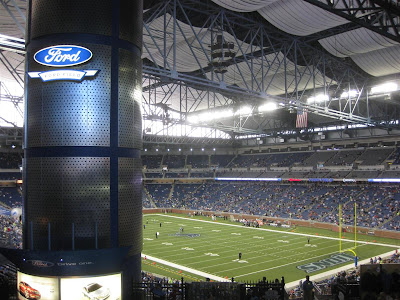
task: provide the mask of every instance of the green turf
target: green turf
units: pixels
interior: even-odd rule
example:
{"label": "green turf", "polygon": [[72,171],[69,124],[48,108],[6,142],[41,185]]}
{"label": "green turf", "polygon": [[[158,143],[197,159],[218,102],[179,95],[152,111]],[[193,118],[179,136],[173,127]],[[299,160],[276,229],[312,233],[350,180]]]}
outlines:
{"label": "green turf", "polygon": [[183,277],[185,282],[200,281],[204,281],[204,278],[198,275],[185,271],[180,270],[176,268],[171,267],[167,265],[152,261],[153,260],[142,258],[142,270],[146,272],[149,272],[158,276],[159,277],[166,277],[171,278],[177,280],[181,280],[182,276]]}
{"label": "green turf", "polygon": [[[230,223],[224,223],[235,226],[224,226],[221,221],[211,222],[210,218],[202,217],[206,222],[185,216],[159,215],[144,215],[143,246],[143,253],[161,259],[221,277],[234,277],[236,281],[245,281],[260,280],[264,275],[268,279],[274,279],[284,276],[286,282],[303,279],[307,273],[303,270],[299,270],[297,266],[319,261],[339,252],[339,242],[335,240],[323,239],[322,235],[337,237],[337,233],[306,228],[297,228],[296,232],[314,234],[310,239],[310,244],[306,244],[308,237],[290,234],[292,229],[284,231],[280,230],[269,231],[256,229]],[[390,246],[379,246],[371,242],[370,244],[359,244],[356,251],[360,260],[375,256],[396,249]],[[353,262],[345,262],[310,273],[312,275],[327,271]],[[197,237],[176,236],[180,227],[184,228],[184,234],[201,234]],[[342,241],[342,249],[353,248],[354,242]],[[396,240],[384,239],[385,243],[400,244]],[[242,260],[238,261],[238,252],[242,252]],[[156,240],[156,232],[161,233]],[[350,239],[351,235],[345,237]],[[373,238],[363,236],[369,239]]]}

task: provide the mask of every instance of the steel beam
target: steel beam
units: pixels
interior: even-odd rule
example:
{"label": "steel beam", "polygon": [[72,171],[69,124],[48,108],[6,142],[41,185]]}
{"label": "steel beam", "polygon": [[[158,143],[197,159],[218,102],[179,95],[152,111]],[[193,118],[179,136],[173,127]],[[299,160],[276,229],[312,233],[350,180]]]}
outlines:
{"label": "steel beam", "polygon": [[302,0],[337,15],[351,22],[359,25],[399,43],[400,43],[400,24],[399,20],[400,14],[400,7],[394,2],[386,0],[352,1],[350,6],[348,0],[340,0],[336,1],[328,0]]}
{"label": "steel beam", "polygon": [[[20,31],[21,31],[23,37],[24,35],[25,37],[25,25],[20,23],[19,21],[13,13],[7,3],[11,1],[8,1],[0,0],[0,2],[14,21]],[[18,8],[13,0],[11,0],[14,7],[15,8],[16,8],[18,13],[21,15],[22,15],[21,10]],[[25,22],[25,18],[23,18],[24,20]]]}

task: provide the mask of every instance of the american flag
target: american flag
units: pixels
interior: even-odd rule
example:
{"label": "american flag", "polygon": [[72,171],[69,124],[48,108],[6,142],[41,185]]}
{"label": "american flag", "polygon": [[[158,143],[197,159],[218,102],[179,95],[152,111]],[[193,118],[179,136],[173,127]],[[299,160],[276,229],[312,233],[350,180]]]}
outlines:
{"label": "american flag", "polygon": [[308,113],[302,109],[298,109],[297,111],[296,124],[296,128],[303,128],[307,127]]}

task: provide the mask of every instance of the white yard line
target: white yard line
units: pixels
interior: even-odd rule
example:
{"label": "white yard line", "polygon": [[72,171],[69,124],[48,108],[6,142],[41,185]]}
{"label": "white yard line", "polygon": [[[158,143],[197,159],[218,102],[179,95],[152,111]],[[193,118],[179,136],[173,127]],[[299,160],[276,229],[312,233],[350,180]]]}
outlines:
{"label": "white yard line", "polygon": [[197,275],[201,276],[205,278],[210,278],[210,279],[222,282],[229,282],[232,280],[227,279],[214,275],[200,271],[187,267],[180,265],[161,259],[151,256],[150,256],[143,253],[141,255],[142,258],[146,257],[146,258],[159,263],[175,268]]}
{"label": "white yard line", "polygon": [[282,265],[277,266],[262,270],[255,271],[250,273],[240,275],[236,275],[235,278],[246,276],[254,274],[271,270],[294,264],[297,264],[301,262],[308,261],[312,259],[315,259],[320,257],[324,257],[328,255],[337,253],[337,251],[333,251],[335,252],[325,253],[325,254],[302,260],[289,263]]}
{"label": "white yard line", "polygon": [[[293,235],[313,237],[324,239],[336,240],[340,240],[339,238],[335,238],[323,236],[318,236],[307,234],[298,233],[283,231],[274,230],[262,228],[257,228],[224,223],[215,222],[211,221],[194,219],[190,219],[181,217],[159,214],[147,214],[150,215],[154,215],[167,217],[185,220],[201,222],[226,226],[245,228],[252,230],[262,230],[277,233],[284,233]],[[151,260],[176,268],[207,278],[218,281],[230,282],[230,280],[190,268],[183,266],[157,258],[143,254],[142,253],[142,257],[146,256]],[[353,268],[355,264],[349,264],[344,266],[312,276],[310,276],[310,280],[315,280],[324,278],[329,277],[339,272]],[[297,263],[304,261],[310,260],[310,258],[303,260],[294,262],[266,269],[253,272],[246,274],[234,276],[237,278],[278,268]],[[299,281],[293,281],[285,285],[285,289],[291,289],[299,285]],[[376,245],[388,247],[399,248],[398,250],[400,251],[400,247],[398,245],[394,245],[378,243],[371,243],[371,245]],[[392,251],[379,255],[383,258],[389,256],[393,254],[393,249]],[[369,258],[358,262],[358,265],[365,264],[369,264]],[[370,242],[361,241],[357,241],[358,244],[362,244],[366,245]],[[325,256],[330,254],[337,253],[337,251],[325,254],[314,258]],[[340,239],[343,241],[353,242],[353,240],[345,239]]]}
{"label": "white yard line", "polygon": [[[162,214],[145,214],[148,215],[154,215],[180,219],[201,222],[226,226],[236,227],[249,229],[250,230],[260,230],[272,232],[276,233],[280,233],[284,232],[286,234],[296,235],[303,236],[318,238],[334,240],[340,241],[339,240],[351,242],[354,242],[354,240],[346,239],[342,239],[330,237],[315,235],[299,233],[284,231],[273,230],[271,229],[259,228],[243,226],[232,224],[223,223],[212,221],[203,220],[195,219],[190,219],[182,217],[166,215]],[[372,245],[377,245],[381,246],[398,248],[400,246],[398,245],[394,245],[379,243],[371,242]],[[357,241],[357,244],[369,244],[370,242],[361,241]]]}

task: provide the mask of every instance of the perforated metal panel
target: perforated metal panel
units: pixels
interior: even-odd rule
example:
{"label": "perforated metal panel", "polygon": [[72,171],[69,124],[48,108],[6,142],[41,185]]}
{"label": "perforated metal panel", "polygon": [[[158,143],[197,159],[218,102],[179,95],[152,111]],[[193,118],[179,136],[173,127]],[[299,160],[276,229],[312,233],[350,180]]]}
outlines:
{"label": "perforated metal panel", "polygon": [[59,33],[89,33],[105,35],[111,35],[112,29],[112,5],[113,1],[107,0],[56,0],[36,0],[32,2],[32,18],[31,27],[33,39],[44,35]]}
{"label": "perforated metal panel", "polygon": [[[60,184],[57,184],[53,181],[54,186],[49,189],[45,189],[46,182],[43,186],[42,171],[42,163],[41,158],[32,158],[27,160],[27,176],[29,180],[28,188],[25,192],[27,195],[27,206],[26,210],[25,221],[28,222],[29,234],[31,221],[33,225],[33,245],[35,249],[47,249],[48,246],[47,241],[48,222],[55,224],[57,217],[62,213],[61,191]],[[49,172],[57,173],[57,164]],[[30,239],[31,233],[28,236],[28,245],[32,244]],[[55,175],[53,178],[57,178]]]}
{"label": "perforated metal panel", "polygon": [[119,147],[125,147],[141,149],[142,145],[141,138],[142,131],[141,116],[141,83],[142,73],[141,58],[136,54],[120,48],[119,54],[120,58],[119,69],[119,106],[118,110],[119,118]]}
{"label": "perforated metal panel", "polygon": [[143,15],[143,8],[142,1],[134,0],[130,0],[128,1],[121,1],[120,18],[120,39],[126,40],[136,45],[140,49],[142,49],[142,37]]}
{"label": "perforated metal panel", "polygon": [[37,146],[41,144],[41,131],[42,109],[42,98],[41,100],[42,87],[40,82],[30,82],[28,88],[27,98],[28,96],[27,107],[28,105],[27,114],[29,111],[28,117],[26,117],[27,137],[27,146]]}
{"label": "perforated metal panel", "polygon": [[[110,57],[112,49],[108,46],[85,44],[84,46],[93,51],[93,57],[88,63],[74,67],[74,69],[91,69],[100,70],[95,78],[78,82],[57,81],[44,83],[39,79],[30,79],[28,87],[28,147],[49,146],[110,146],[110,109],[111,89],[110,85],[111,67]],[[38,64],[31,58],[29,63],[30,71],[41,71],[53,69]],[[33,53],[40,49],[32,49]]]}
{"label": "perforated metal panel", "polygon": [[119,176],[119,187],[118,196],[119,200],[118,207],[119,229],[119,242],[120,246],[133,246],[130,251],[130,254],[136,254],[140,252],[142,248],[142,178],[141,173],[142,165],[140,159],[126,158],[119,158],[118,164]]}
{"label": "perforated metal panel", "polygon": [[[29,158],[27,171],[29,182],[27,192],[28,207],[26,216],[28,222],[33,222],[34,249],[47,249],[47,224],[51,222],[53,242],[52,249],[65,248],[65,244],[70,245],[72,233],[71,228],[73,222],[75,226],[75,238],[83,243],[77,242],[77,248],[82,247],[94,248],[95,223],[98,222],[98,236],[102,247],[110,247],[110,187],[109,158],[91,158],[85,157],[77,158],[64,158]],[[85,243],[85,239],[91,241]]]}

